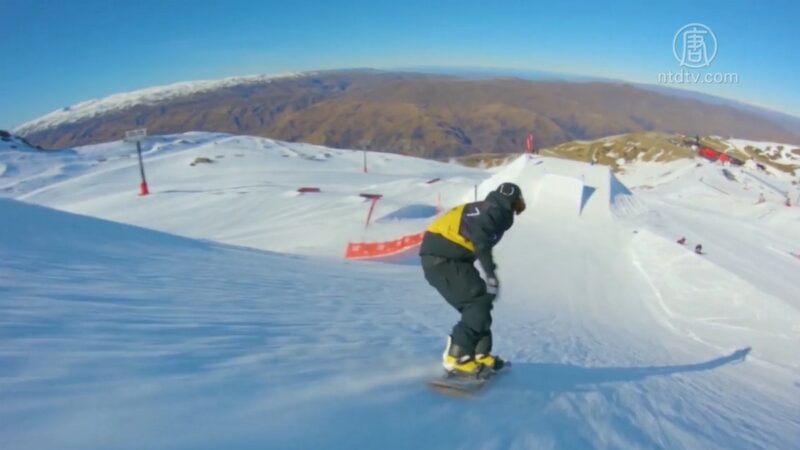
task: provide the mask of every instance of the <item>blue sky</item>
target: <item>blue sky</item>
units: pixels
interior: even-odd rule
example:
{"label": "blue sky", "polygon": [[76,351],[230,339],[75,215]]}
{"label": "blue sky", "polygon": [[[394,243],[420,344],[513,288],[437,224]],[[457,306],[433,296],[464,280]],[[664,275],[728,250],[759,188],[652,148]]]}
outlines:
{"label": "blue sky", "polygon": [[686,23],[699,22],[710,27],[718,39],[719,51],[711,66],[698,72],[736,72],[738,84],[678,86],[730,98],[800,116],[800,83],[796,82],[800,57],[800,41],[796,25],[800,15],[800,4],[789,1],[619,1],[610,3],[567,1],[388,1],[124,0],[0,0],[3,18],[0,28],[0,128],[9,128],[63,106],[110,94],[179,81],[264,73],[357,67],[391,68],[421,66],[475,66],[543,70],[657,84],[659,73],[681,70],[671,51],[675,32]]}

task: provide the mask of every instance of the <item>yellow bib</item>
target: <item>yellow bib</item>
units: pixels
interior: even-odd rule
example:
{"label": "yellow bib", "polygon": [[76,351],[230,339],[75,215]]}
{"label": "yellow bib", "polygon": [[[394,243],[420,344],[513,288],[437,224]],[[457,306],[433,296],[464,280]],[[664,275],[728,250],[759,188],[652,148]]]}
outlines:
{"label": "yellow bib", "polygon": [[474,253],[474,245],[468,240],[460,234],[460,229],[462,216],[465,205],[461,205],[448,211],[429,225],[426,231],[437,234],[461,246]]}

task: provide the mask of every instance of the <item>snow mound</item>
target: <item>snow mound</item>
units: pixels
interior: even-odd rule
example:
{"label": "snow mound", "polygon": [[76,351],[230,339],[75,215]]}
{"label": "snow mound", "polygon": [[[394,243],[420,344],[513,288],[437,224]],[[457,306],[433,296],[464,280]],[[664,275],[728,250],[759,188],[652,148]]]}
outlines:
{"label": "snow mound", "polygon": [[439,209],[436,206],[420,204],[413,204],[404,206],[376,220],[377,223],[395,220],[405,220],[430,218],[436,215]]}
{"label": "snow mound", "polygon": [[104,221],[89,217],[62,213],[53,210],[8,199],[0,199],[3,221],[0,225],[0,243],[4,252],[21,253],[28,251],[33,254],[44,253],[54,257],[58,255],[79,258],[85,254],[97,254],[104,250],[112,250],[124,254],[142,247],[161,248],[167,251],[177,248],[197,248],[206,246],[184,238],[129,225]]}
{"label": "snow mound", "polygon": [[[579,217],[585,204],[584,197],[587,202],[592,193],[584,193],[584,185],[582,179],[556,174],[546,173],[534,183],[530,213],[538,216],[544,216],[552,220],[565,220]],[[524,193],[530,190],[523,188]]]}
{"label": "snow mound", "polygon": [[[502,182],[514,182],[521,188],[529,209],[520,219],[525,221],[528,217],[558,221],[568,220],[597,221],[606,221],[618,216],[633,216],[646,212],[646,207],[636,199],[635,195],[617,179],[608,166],[596,165],[581,162],[545,157],[532,157],[524,154],[486,180],[478,188],[478,197],[482,198]],[[464,200],[473,200],[466,196]]]}

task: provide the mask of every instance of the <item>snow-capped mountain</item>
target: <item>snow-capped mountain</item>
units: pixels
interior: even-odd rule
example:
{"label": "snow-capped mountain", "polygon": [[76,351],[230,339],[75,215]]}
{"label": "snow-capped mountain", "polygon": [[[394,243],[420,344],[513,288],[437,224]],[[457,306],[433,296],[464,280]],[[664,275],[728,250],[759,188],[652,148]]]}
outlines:
{"label": "snow-capped mountain", "polygon": [[127,129],[146,127],[154,134],[169,134],[193,131],[227,132],[324,145],[337,148],[383,151],[441,159],[491,151],[508,154],[522,151],[528,133],[534,133],[538,149],[576,140],[592,140],[623,133],[654,131],[677,131],[690,135],[717,135],[800,143],[798,131],[769,117],[725,105],[678,97],[617,82],[590,82],[496,78],[480,79],[421,73],[356,70],[340,70],[298,74],[288,77],[249,77],[215,81],[184,83],[89,101],[60,110],[22,125],[15,131],[43,148],[62,148],[119,140]]}
{"label": "snow-capped mountain", "polygon": [[13,129],[16,134],[25,135],[52,128],[65,124],[73,123],[110,113],[124,110],[139,105],[153,105],[166,102],[178,98],[229,87],[269,83],[277,79],[281,79],[312,75],[314,73],[290,73],[286,74],[238,76],[214,80],[202,80],[181,82],[110,95],[102,98],[89,100],[65,107],[28,122],[22,124]]}

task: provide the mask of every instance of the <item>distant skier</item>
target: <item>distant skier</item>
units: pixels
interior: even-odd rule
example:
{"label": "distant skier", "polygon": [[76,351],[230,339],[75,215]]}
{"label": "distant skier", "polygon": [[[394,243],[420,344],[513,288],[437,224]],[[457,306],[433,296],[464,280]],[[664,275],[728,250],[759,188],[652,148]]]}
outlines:
{"label": "distant skier", "polygon": [[[443,355],[443,365],[449,373],[477,373],[486,368],[499,371],[505,364],[502,359],[492,354],[491,310],[499,289],[492,249],[501,239],[506,231],[513,225],[514,215],[522,213],[526,206],[519,186],[512,183],[502,183],[483,200],[458,206],[450,210],[434,221],[428,228],[424,236],[420,251],[421,260],[426,280],[461,314],[461,319],[453,328]],[[477,258],[487,279],[482,279],[474,264]]]}
{"label": "distant skier", "polygon": [[703,253],[702,245],[701,244],[697,244],[695,248],[695,253],[699,255],[702,255]]}
{"label": "distant skier", "polygon": [[681,237],[678,241],[677,239],[677,243],[681,245],[684,245],[686,241],[686,239],[685,237]]}

